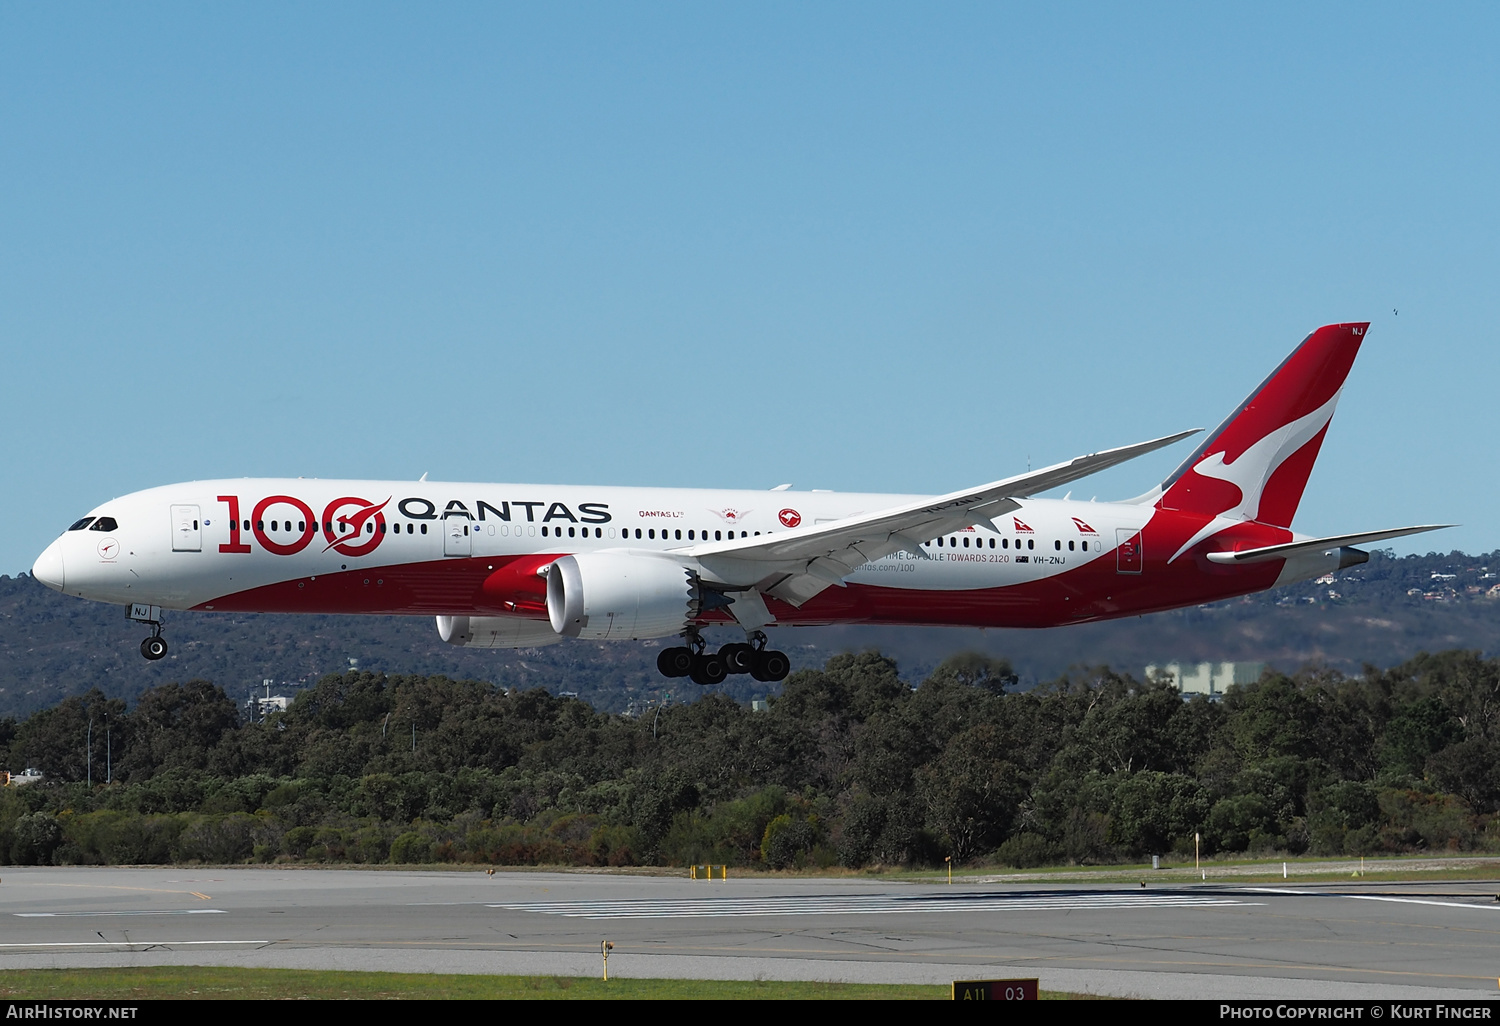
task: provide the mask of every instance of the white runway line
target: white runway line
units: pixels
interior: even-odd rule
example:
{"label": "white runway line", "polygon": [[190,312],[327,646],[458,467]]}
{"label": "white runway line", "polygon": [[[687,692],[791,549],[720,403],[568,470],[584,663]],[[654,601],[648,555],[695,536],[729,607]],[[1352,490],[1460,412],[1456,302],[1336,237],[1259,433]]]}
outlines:
{"label": "white runway line", "polygon": [[1485,904],[1465,902],[1444,901],[1411,897],[1401,897],[1386,895],[1360,895],[1343,892],[1325,892],[1297,891],[1267,888],[1253,888],[1261,892],[1289,895],[1308,896],[1337,897],[1358,900],[1377,901],[1493,911],[1500,911],[1500,904]]}
{"label": "white runway line", "polygon": [[941,912],[1138,909],[1145,908],[1196,908],[1257,905],[1264,904],[1217,896],[1116,894],[1112,895],[1084,895],[1016,897],[1006,895],[957,897],[953,898],[869,895],[817,897],[693,899],[504,903],[487,903],[490,908],[594,919],[663,919],[668,918],[838,914],[853,915]]}
{"label": "white runway line", "polygon": [[23,913],[13,913],[14,916],[24,918],[115,916],[170,915],[227,914],[224,910],[210,909],[178,909],[174,910],[92,911],[43,912]]}

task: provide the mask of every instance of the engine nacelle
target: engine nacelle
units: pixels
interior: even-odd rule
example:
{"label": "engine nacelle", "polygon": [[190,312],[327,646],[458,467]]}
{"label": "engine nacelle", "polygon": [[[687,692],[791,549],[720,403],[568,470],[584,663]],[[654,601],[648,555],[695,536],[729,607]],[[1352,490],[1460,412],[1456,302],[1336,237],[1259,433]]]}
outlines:
{"label": "engine nacelle", "polygon": [[551,626],[559,635],[599,640],[644,639],[667,637],[681,632],[699,610],[697,588],[687,567],[667,559],[618,553],[585,553],[556,559],[547,577],[547,605]]}
{"label": "engine nacelle", "polygon": [[436,620],[439,634],[443,641],[461,647],[492,648],[530,648],[556,643],[563,640],[547,622],[514,617],[437,616]]}

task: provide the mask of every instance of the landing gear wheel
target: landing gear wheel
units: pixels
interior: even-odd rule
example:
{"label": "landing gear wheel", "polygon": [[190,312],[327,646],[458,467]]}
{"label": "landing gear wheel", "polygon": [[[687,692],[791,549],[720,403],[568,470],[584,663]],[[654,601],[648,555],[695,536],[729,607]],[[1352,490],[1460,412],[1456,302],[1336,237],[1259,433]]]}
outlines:
{"label": "landing gear wheel", "polygon": [[717,653],[711,654],[705,653],[694,658],[691,674],[691,680],[701,685],[715,685],[723,682],[727,675],[727,669],[724,661]]}
{"label": "landing gear wheel", "polygon": [[741,674],[751,672],[757,652],[752,645],[741,643],[725,644],[719,651],[718,655],[722,659],[729,674]]}
{"label": "landing gear wheel", "polygon": [[763,650],[756,653],[754,664],[751,669],[751,673],[754,679],[765,682],[778,682],[786,678],[790,671],[790,661],[784,653],[777,651]]}
{"label": "landing gear wheel", "polygon": [[164,639],[159,636],[147,637],[141,644],[140,650],[143,657],[152,661],[160,660],[167,654],[168,646]]}
{"label": "landing gear wheel", "polygon": [[670,678],[687,677],[693,670],[693,654],[689,648],[680,646],[663,649],[660,653],[657,660],[658,671],[664,676]]}

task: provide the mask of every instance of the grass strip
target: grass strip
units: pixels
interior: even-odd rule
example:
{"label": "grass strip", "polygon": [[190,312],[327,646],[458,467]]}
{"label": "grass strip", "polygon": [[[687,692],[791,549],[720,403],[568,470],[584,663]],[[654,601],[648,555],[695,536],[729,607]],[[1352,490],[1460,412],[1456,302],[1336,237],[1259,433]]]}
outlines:
{"label": "grass strip", "polygon": [[168,966],[97,969],[49,969],[0,971],[0,998],[26,1000],[159,1000],[163,999],[308,1000],[455,999],[460,1000],[525,999],[756,1000],[923,1000],[950,999],[950,988],[944,985],[872,984],[760,980],[736,981],[656,979],[610,979],[545,976],[509,976]]}

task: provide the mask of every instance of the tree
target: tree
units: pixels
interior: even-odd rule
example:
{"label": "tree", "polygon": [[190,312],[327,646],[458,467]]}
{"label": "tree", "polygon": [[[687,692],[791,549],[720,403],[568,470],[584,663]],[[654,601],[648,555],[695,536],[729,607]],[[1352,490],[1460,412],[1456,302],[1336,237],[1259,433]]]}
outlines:
{"label": "tree", "polygon": [[171,683],[147,690],[129,716],[130,736],[122,757],[117,760],[121,778],[131,780],[143,780],[166,768],[207,770],[213,751],[226,735],[239,727],[238,711],[234,702],[218,687],[205,680],[195,679],[185,684]]}
{"label": "tree", "polygon": [[1190,841],[1208,817],[1208,803],[1203,788],[1192,778],[1179,774],[1144,771],[1121,780],[1113,793],[1112,838],[1134,853],[1161,853],[1172,849],[1175,842]]}
{"label": "tree", "polygon": [[119,728],[124,726],[126,707],[122,700],[106,698],[96,687],[83,696],[67,698],[52,708],[38,711],[18,727],[12,751],[19,754],[21,765],[37,768],[49,776],[66,781],[80,781],[92,776],[96,782],[103,782],[111,756],[119,752],[121,744]]}
{"label": "tree", "polygon": [[1463,727],[1452,716],[1443,701],[1434,694],[1406,705],[1387,725],[1379,749],[1379,762],[1383,770],[1399,775],[1420,778],[1430,756],[1443,749],[1463,735]]}
{"label": "tree", "polygon": [[1227,732],[1234,746],[1245,759],[1252,760],[1285,755],[1308,757],[1319,753],[1321,734],[1319,705],[1298,682],[1279,674],[1267,674],[1260,682],[1230,688],[1223,699],[1228,717]]}
{"label": "tree", "polygon": [[975,687],[1000,695],[1018,683],[1018,678],[1009,659],[990,656],[982,652],[966,651],[950,657],[942,662],[929,677],[929,681],[945,678],[966,687]]}
{"label": "tree", "polygon": [[954,736],[939,757],[918,770],[919,791],[927,811],[928,822],[945,840],[954,860],[961,863],[997,846],[1009,831],[1026,789],[1017,767],[1008,761],[1002,731],[987,723]]}

